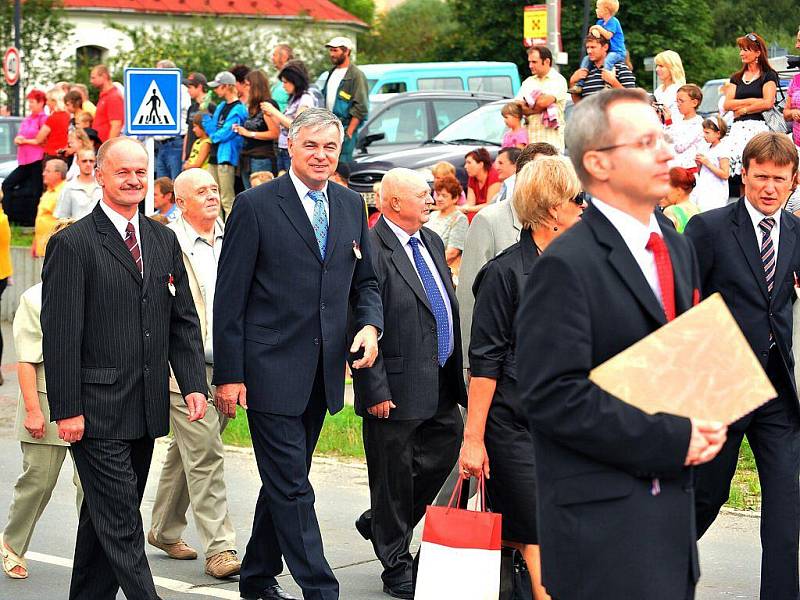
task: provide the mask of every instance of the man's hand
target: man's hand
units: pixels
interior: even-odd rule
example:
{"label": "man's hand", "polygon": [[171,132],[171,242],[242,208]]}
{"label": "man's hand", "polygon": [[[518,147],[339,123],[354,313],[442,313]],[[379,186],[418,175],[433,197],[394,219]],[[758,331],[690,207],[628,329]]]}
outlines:
{"label": "man's hand", "polygon": [[371,415],[378,418],[388,418],[390,413],[390,409],[397,408],[391,400],[387,400],[380,403],[372,406],[367,409],[367,412]]}
{"label": "man's hand", "polygon": [[727,426],[721,423],[717,422],[698,419],[691,419],[692,431],[686,458],[685,463],[686,466],[693,466],[702,464],[711,460],[717,455],[726,440],[727,434]]}
{"label": "man's hand", "polygon": [[24,427],[34,439],[42,439],[45,433],[46,425],[43,414],[40,410],[36,410],[27,412],[24,422]]}
{"label": "man's hand", "polygon": [[79,441],[82,439],[84,432],[84,415],[78,415],[73,417],[62,419],[57,421],[58,431],[59,438],[68,443],[74,443]]}
{"label": "man's hand", "polygon": [[243,409],[247,410],[246,391],[246,387],[244,383],[229,383],[216,386],[215,402],[217,409],[230,418],[235,418],[237,404],[241,405]]}
{"label": "man's hand", "polygon": [[185,402],[189,411],[188,420],[190,422],[201,420],[205,415],[207,407],[207,400],[205,395],[196,392],[188,394],[185,398]]}
{"label": "man's hand", "polygon": [[351,354],[357,352],[360,348],[364,347],[364,354],[362,358],[354,361],[352,367],[356,369],[372,367],[378,355],[378,336],[377,329],[371,325],[365,325],[355,336],[350,349]]}

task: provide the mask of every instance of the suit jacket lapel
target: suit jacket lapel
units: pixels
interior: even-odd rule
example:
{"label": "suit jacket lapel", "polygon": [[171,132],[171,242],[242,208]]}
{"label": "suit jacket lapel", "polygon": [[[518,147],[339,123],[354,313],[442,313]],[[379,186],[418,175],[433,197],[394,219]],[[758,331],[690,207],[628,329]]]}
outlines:
{"label": "suit jacket lapel", "polygon": [[781,227],[779,237],[778,255],[775,278],[774,282],[773,297],[777,294],[779,286],[783,285],[787,280],[787,275],[794,253],[796,241],[796,235],[795,226],[792,219],[780,209]]}
{"label": "suit jacket lapel", "polygon": [[769,294],[766,283],[766,279],[763,265],[760,254],[760,244],[756,236],[754,228],[748,212],[744,204],[745,198],[740,198],[735,214],[734,219],[738,226],[733,229],[733,233],[755,278],[757,284],[765,299],[769,302]]}
{"label": "suit jacket lapel", "polygon": [[340,195],[335,188],[335,184],[329,183],[327,188],[328,194],[329,219],[325,262],[326,264],[332,255],[342,227],[340,222],[344,212]]}
{"label": "suit jacket lapel", "polygon": [[318,260],[322,262],[318,243],[311,224],[300,199],[288,174],[280,178],[278,191],[280,207],[286,215],[291,224]]}
{"label": "suit jacket lapel", "polygon": [[411,288],[422,303],[432,312],[433,312],[421,281],[414,266],[411,262],[397,237],[385,222],[384,217],[381,217],[377,222],[374,228],[377,234],[388,248],[392,249],[392,261],[401,276]]}
{"label": "suit jacket lapel", "polygon": [[457,311],[457,303],[452,282],[452,273],[444,258],[431,250],[432,246],[432,233],[424,227],[420,229],[420,235],[438,271],[449,299],[453,312]]}
{"label": "suit jacket lapel", "polygon": [[[166,273],[162,263],[162,256],[167,256],[167,254],[162,254],[163,250],[153,229],[156,225],[149,219],[140,214],[139,218],[140,228],[140,235],[142,239],[142,254],[144,270],[143,293],[147,291],[151,280]],[[168,285],[164,281],[162,285]]]}
{"label": "suit jacket lapel", "polygon": [[103,235],[102,244],[129,272],[140,286],[142,283],[142,277],[131,254],[122,238],[120,234],[98,203],[93,210],[93,216],[97,230]]}
{"label": "suit jacket lapel", "polygon": [[666,324],[666,316],[664,310],[622,237],[608,219],[595,207],[591,205],[584,213],[583,219],[593,230],[599,242],[609,248],[608,261],[619,274],[622,280],[649,315],[661,325]]}

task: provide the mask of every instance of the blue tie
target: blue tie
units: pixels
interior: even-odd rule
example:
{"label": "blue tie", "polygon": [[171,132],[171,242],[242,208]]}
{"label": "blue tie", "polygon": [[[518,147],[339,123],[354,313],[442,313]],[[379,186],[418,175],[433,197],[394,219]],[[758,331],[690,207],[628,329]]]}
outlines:
{"label": "blue tie", "polygon": [[438,349],[438,363],[443,367],[448,357],[450,337],[448,314],[446,306],[435,279],[419,249],[420,240],[411,236],[409,243],[411,247],[415,265],[422,282],[434,315],[437,327]]}
{"label": "blue tie", "polygon": [[324,205],[325,197],[323,191],[314,191],[310,190],[307,195],[315,202],[313,214],[312,224],[322,259],[325,260],[328,229],[328,220]]}

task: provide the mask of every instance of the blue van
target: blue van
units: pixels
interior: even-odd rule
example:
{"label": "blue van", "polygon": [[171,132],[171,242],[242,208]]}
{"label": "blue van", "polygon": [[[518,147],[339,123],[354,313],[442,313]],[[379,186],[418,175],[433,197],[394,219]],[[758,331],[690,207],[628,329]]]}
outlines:
{"label": "blue van", "polygon": [[[416,91],[458,91],[489,92],[511,97],[516,94],[520,86],[520,80],[517,66],[510,62],[472,61],[456,62],[404,63],[357,65],[366,76],[370,95],[398,93]],[[317,81],[321,90],[328,73],[324,72]]]}

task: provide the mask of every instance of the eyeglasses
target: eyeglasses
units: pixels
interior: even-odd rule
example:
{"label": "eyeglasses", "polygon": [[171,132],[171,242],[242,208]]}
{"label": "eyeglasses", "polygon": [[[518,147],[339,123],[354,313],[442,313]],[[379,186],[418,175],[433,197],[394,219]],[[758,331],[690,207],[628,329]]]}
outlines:
{"label": "eyeglasses", "polygon": [[643,137],[636,141],[617,144],[612,145],[595,149],[600,152],[612,150],[623,147],[631,147],[645,151],[654,152],[665,149],[669,149],[673,139],[667,135],[660,135],[652,134]]}
{"label": "eyeglasses", "polygon": [[573,197],[570,201],[580,207],[586,207],[588,203],[588,199],[587,195],[584,191],[580,191],[575,197]]}

